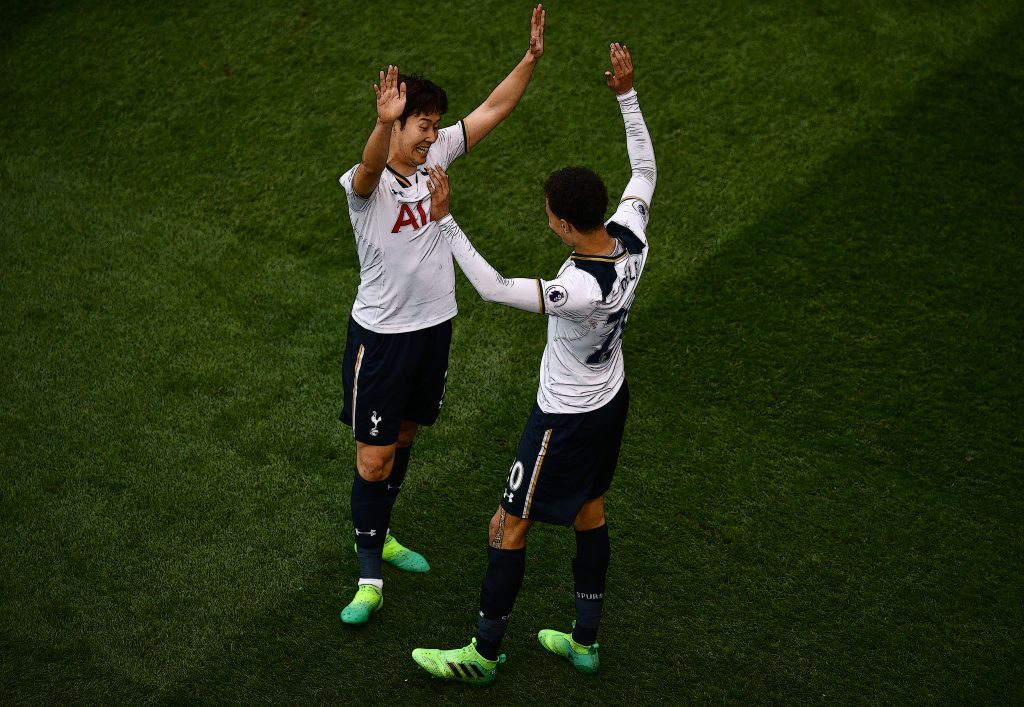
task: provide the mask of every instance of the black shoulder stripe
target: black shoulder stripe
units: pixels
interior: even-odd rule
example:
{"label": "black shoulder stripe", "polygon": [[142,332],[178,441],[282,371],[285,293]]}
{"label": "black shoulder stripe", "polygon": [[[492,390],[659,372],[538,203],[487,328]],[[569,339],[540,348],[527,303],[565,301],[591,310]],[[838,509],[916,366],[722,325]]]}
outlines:
{"label": "black shoulder stripe", "polygon": [[459,121],[459,125],[461,126],[464,142],[464,154],[468,154],[469,150],[469,140],[468,135],[465,124],[464,119]]}
{"label": "black shoulder stripe", "polygon": [[573,259],[573,263],[577,269],[581,270],[590,274],[597,280],[601,290],[602,298],[606,298],[610,293],[617,278],[614,262],[591,260],[577,259]]}
{"label": "black shoulder stripe", "polygon": [[645,244],[628,228],[614,221],[610,221],[606,226],[607,231],[612,237],[621,241],[629,254],[638,254],[645,248]]}

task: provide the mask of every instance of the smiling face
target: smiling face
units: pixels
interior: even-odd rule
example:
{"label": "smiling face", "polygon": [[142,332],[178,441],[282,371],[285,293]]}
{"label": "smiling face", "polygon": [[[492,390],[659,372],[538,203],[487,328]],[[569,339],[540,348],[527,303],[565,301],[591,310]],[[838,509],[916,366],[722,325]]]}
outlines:
{"label": "smiling face", "polygon": [[392,144],[392,151],[393,159],[414,169],[424,164],[430,147],[437,139],[441,117],[440,113],[435,112],[427,114],[419,113],[408,117],[403,127],[400,122],[396,122],[393,129]]}

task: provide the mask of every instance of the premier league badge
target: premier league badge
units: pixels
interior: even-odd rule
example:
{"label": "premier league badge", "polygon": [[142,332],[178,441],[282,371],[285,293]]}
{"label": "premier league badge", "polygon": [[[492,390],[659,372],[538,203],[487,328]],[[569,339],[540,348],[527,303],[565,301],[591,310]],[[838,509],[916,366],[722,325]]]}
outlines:
{"label": "premier league badge", "polygon": [[567,299],[567,292],[561,285],[554,285],[547,288],[545,292],[546,298],[549,304],[553,306],[561,306]]}

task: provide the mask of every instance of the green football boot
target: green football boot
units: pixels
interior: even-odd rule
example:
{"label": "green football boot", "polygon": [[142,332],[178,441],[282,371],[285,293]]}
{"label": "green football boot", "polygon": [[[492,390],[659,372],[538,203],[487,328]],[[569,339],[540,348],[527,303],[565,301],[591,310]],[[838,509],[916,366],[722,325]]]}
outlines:
{"label": "green football boot", "polygon": [[599,657],[598,652],[599,644],[595,642],[592,646],[585,646],[573,641],[571,633],[565,633],[545,628],[538,633],[538,639],[541,645],[549,651],[565,658],[571,662],[577,671],[586,674],[593,674],[597,672],[599,667]]}
{"label": "green football boot", "polygon": [[487,685],[494,681],[497,671],[497,666],[506,660],[505,654],[499,655],[497,660],[489,660],[480,655],[476,648],[475,636],[469,645],[459,649],[445,650],[418,648],[412,651],[412,658],[424,669],[434,677],[477,685]]}
{"label": "green football boot", "polygon": [[[396,567],[407,572],[420,573],[428,572],[430,568],[428,561],[420,554],[400,544],[389,532],[382,550],[382,559]],[[354,550],[358,552],[358,546],[354,544]]]}
{"label": "green football boot", "polygon": [[369,584],[360,584],[353,600],[340,613],[341,620],[347,624],[365,624],[371,615],[382,607],[384,602],[381,589]]}

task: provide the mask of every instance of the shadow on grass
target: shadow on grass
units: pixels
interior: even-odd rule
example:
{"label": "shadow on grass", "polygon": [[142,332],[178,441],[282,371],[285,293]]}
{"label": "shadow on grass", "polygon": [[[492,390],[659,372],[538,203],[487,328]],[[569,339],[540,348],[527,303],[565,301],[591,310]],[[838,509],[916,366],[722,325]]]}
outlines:
{"label": "shadow on grass", "polygon": [[[659,375],[634,386],[632,423],[647,447],[626,451],[627,460],[650,473],[621,474],[620,499],[644,499],[646,523],[678,541],[650,548],[642,536],[624,542],[627,553],[647,552],[651,566],[661,566],[675,594],[660,605],[684,618],[695,647],[684,659],[693,672],[730,685],[732,696],[771,695],[783,701],[855,694],[861,699],[949,701],[1008,698],[1020,677],[1019,642],[1022,555],[1018,519],[1024,508],[1021,421],[1024,417],[1024,122],[1024,23],[1020,14],[977,50],[977,58],[940,73],[920,87],[914,102],[869,138],[831,159],[809,189],[769,213],[668,292],[642,292],[655,303],[630,326],[631,365],[657,364]],[[653,265],[657,267],[658,214],[655,208]]]}
{"label": "shadow on grass", "polygon": [[3,21],[0,25],[0,45],[7,47],[12,45],[15,39],[38,22],[48,13],[68,9],[66,3],[59,3],[52,0],[36,0],[32,2],[23,2],[5,3],[2,9]]}

